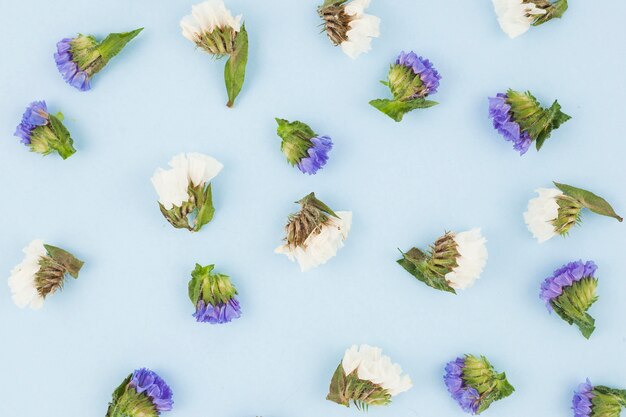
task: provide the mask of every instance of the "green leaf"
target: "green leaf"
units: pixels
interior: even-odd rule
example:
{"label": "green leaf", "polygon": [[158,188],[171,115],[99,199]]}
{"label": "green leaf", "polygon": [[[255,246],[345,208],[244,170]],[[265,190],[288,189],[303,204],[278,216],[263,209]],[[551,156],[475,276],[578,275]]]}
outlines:
{"label": "green leaf", "polygon": [[224,74],[226,87],[228,95],[228,101],[227,106],[231,108],[234,104],[236,98],[240,92],[244,83],[246,67],[248,58],[248,35],[244,24],[236,37],[234,48],[225,66]]}
{"label": "green leaf", "polygon": [[50,126],[56,138],[56,140],[49,141],[48,145],[53,149],[57,151],[61,157],[65,160],[76,152],[75,148],[73,146],[73,141],[68,130],[64,126],[60,119],[53,115],[49,115]]}
{"label": "green leaf", "polygon": [[323,212],[336,218],[339,218],[339,216],[323,202],[316,198],[315,194],[316,193],[312,192],[306,196],[302,199],[297,202],[303,206],[311,206]]}
{"label": "green leaf", "polygon": [[580,202],[584,207],[595,213],[614,218],[621,222],[623,221],[623,218],[617,214],[609,203],[602,198],[589,191],[568,185],[554,182],[555,186],[564,193],[564,194],[573,198]]}
{"label": "green leaf", "polygon": [[133,31],[121,33],[110,33],[103,41],[98,44],[97,49],[100,54],[106,63],[115,56],[133,39],[144,29],[140,28]]}
{"label": "green leaf", "polygon": [[585,338],[589,339],[595,328],[595,320],[586,312],[598,298],[596,295],[597,279],[592,277],[586,277],[570,285],[564,289],[561,295],[551,301],[550,304],[558,315],[570,325],[575,324],[579,329]]}
{"label": "green leaf", "polygon": [[424,98],[418,98],[408,101],[403,101],[384,99],[378,99],[370,101],[369,104],[376,108],[397,122],[400,122],[406,113],[419,108],[428,108],[438,104],[437,102],[423,99]]}
{"label": "green leaf", "polygon": [[325,0],[322,6],[320,6],[320,10],[321,9],[331,6],[338,6],[346,3],[349,0]]}
{"label": "green leaf", "polygon": [[208,267],[203,267],[199,264],[196,264],[194,271],[193,270],[191,274],[192,278],[188,285],[188,293],[189,297],[195,307],[201,295],[201,289],[203,281],[204,276],[208,273],[213,269],[213,265],[209,265]]}
{"label": "green leaf", "polygon": [[212,200],[212,188],[210,182],[203,193],[199,195],[197,199],[197,203],[199,208],[195,221],[194,231],[199,231],[204,225],[209,223],[213,219],[215,211]]}
{"label": "green leaf", "polygon": [[74,278],[78,278],[79,273],[81,269],[84,264],[84,262],[80,260],[75,257],[70,253],[60,248],[50,245],[44,244],[44,248],[45,248],[49,256],[55,260],[58,263],[64,266],[67,272]]}
{"label": "green leaf", "polygon": [[119,403],[121,398],[125,392],[130,381],[132,377],[132,374],[129,374],[124,380],[114,391],[112,395],[112,399],[109,405],[107,412],[106,417],[115,417],[120,416],[118,408]]}
{"label": "green leaf", "polygon": [[344,394],[346,389],[346,377],[341,363],[339,365],[333,375],[329,389],[329,392],[326,398],[328,400],[344,406],[349,407],[349,398],[346,398]]}
{"label": "green leaf", "polygon": [[456,291],[448,283],[445,278],[436,274],[429,269],[427,265],[429,257],[417,248],[413,248],[406,253],[401,252],[403,258],[398,260],[397,263],[403,267],[408,272],[420,281],[435,289],[456,294]]}
{"label": "green leaf", "polygon": [[[558,0],[551,4],[546,0],[547,6],[545,9],[546,13],[537,17],[532,24],[534,26],[538,26],[551,20],[555,18],[561,18],[568,8],[568,4],[567,0]],[[540,6],[542,4],[537,4]]]}

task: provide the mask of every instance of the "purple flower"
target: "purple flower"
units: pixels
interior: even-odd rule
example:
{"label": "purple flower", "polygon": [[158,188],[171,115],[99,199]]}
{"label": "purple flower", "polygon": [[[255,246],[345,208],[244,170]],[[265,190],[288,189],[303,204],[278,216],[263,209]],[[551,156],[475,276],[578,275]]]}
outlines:
{"label": "purple flower", "polygon": [[90,77],[88,73],[80,69],[76,62],[73,61],[72,48],[72,43],[73,39],[65,38],[57,43],[57,51],[54,56],[57,67],[63,78],[70,85],[82,91],[90,90]]}
{"label": "purple flower", "polygon": [[553,275],[545,279],[541,286],[540,298],[545,301],[548,310],[552,311],[551,301],[558,297],[563,293],[563,289],[570,286],[575,282],[577,282],[587,277],[593,277],[597,269],[596,265],[592,260],[585,263],[581,261],[576,262],[571,262],[554,271]]}
{"label": "purple flower", "polygon": [[314,174],[326,164],[329,158],[327,153],[332,149],[333,145],[331,138],[328,136],[317,136],[310,139],[312,145],[307,152],[309,156],[301,159],[298,163],[298,167],[302,172],[310,175]]}
{"label": "purple flower", "polygon": [[585,383],[580,384],[578,388],[575,392],[572,402],[572,408],[574,411],[576,417],[590,417],[592,413],[592,399],[594,398],[593,387],[588,378]]}
{"label": "purple flower", "polygon": [[526,153],[531,144],[532,140],[527,131],[521,131],[520,125],[514,120],[510,105],[507,101],[507,94],[500,93],[495,97],[489,97],[489,115],[493,120],[493,127],[508,141],[513,142],[514,149],[522,155]]}
{"label": "purple flower", "polygon": [[201,299],[197,302],[196,311],[193,315],[196,319],[197,322],[207,322],[213,324],[220,324],[227,323],[241,316],[241,312],[240,305],[237,299],[233,297],[226,303],[217,303],[215,306],[205,302]]}
{"label": "purple flower", "polygon": [[402,65],[406,67],[411,68],[413,72],[419,76],[426,90],[426,95],[428,95],[436,93],[440,83],[441,77],[431,62],[427,59],[425,59],[413,52],[405,53],[403,50],[396,61],[396,65]]}
{"label": "purple flower", "polygon": [[444,376],[444,381],[450,393],[464,411],[474,414],[476,413],[480,405],[480,396],[478,392],[475,388],[467,386],[463,379],[463,370],[465,366],[465,361],[462,357],[448,363],[445,368],[446,373]]}
{"label": "purple flower", "polygon": [[170,411],[173,405],[172,392],[170,388],[163,379],[159,377],[156,373],[146,368],[142,368],[133,372],[129,385],[129,386],[133,388],[140,394],[144,394],[150,398],[158,414],[162,411]]}
{"label": "purple flower", "polygon": [[14,136],[21,138],[20,142],[26,145],[30,145],[32,132],[37,126],[44,126],[48,124],[49,120],[48,121],[49,115],[45,101],[36,101],[29,104],[22,117],[21,123],[17,127]]}

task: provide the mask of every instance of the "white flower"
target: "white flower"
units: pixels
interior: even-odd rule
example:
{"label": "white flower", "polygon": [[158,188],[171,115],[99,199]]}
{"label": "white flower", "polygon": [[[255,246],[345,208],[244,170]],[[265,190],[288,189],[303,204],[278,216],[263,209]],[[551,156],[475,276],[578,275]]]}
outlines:
{"label": "white flower", "polygon": [[151,181],[159,196],[159,202],[163,205],[166,210],[170,210],[174,206],[180,207],[183,203],[188,201],[190,197],[188,192],[188,188],[190,183],[195,187],[202,186],[212,180],[222,170],[223,166],[220,162],[210,156],[197,153],[191,153],[187,154],[180,154],[172,158],[169,164],[171,168],[166,170],[158,168],[152,178]]}
{"label": "white flower", "polygon": [[349,28],[346,33],[347,40],[341,43],[341,47],[344,53],[353,59],[357,58],[360,54],[370,51],[372,38],[380,36],[380,18],[372,15],[365,14],[365,10],[369,5],[371,0],[353,0],[346,4],[344,8],[345,13],[352,17],[349,24]]}
{"label": "white flower", "polygon": [[369,381],[384,388],[391,396],[395,396],[405,391],[409,390],[412,386],[412,381],[408,375],[402,375],[402,368],[397,364],[393,364],[388,356],[382,355],[382,349],[363,344],[359,348],[355,345],[346,350],[342,362],[342,366],[346,375],[351,374],[356,368],[358,379]]}
{"label": "white flower", "polygon": [[529,30],[533,21],[540,15],[547,13],[544,9],[540,8],[535,4],[531,2],[525,3],[521,0],[493,0],[494,9],[497,15],[500,26],[505,33],[511,38],[519,36]]}
{"label": "white flower", "polygon": [[480,228],[475,228],[471,230],[455,234],[453,238],[457,245],[457,250],[459,254],[457,258],[457,266],[450,272],[445,275],[445,279],[448,281],[450,286],[455,289],[465,289],[471,286],[478,279],[484,268],[488,257],[488,253],[485,245],[486,240],[481,234]]}
{"label": "white flower", "polygon": [[559,206],[556,199],[563,194],[560,190],[552,188],[549,189],[541,188],[536,190],[539,196],[529,201],[528,205],[528,209],[524,214],[524,219],[527,226],[534,236],[540,243],[544,242],[557,235],[555,228],[552,222],[557,219]]}
{"label": "white flower", "polygon": [[204,32],[212,33],[215,28],[222,29],[228,27],[232,28],[235,32],[239,32],[241,28],[241,22],[242,16],[233,17],[231,13],[226,7],[223,0],[207,0],[192,7],[192,14],[184,17],[180,22],[183,36],[193,42],[197,42]]}
{"label": "white flower", "polygon": [[43,305],[44,299],[38,292],[35,281],[35,275],[40,269],[39,261],[42,257],[46,256],[47,252],[44,246],[43,241],[38,239],[31,242],[23,251],[26,255],[22,262],[11,271],[11,275],[8,280],[8,284],[11,290],[14,303],[20,308],[24,308],[28,306],[33,309],[40,309]]}
{"label": "white flower", "polygon": [[305,241],[302,246],[298,246],[294,247],[288,243],[277,248],[274,253],[285,254],[292,261],[298,261],[302,272],[306,271],[323,264],[336,255],[337,251],[344,246],[344,242],[348,235],[351,227],[352,219],[352,212],[344,211],[336,212],[338,218],[330,216],[327,222],[323,225],[318,233],[312,233]]}

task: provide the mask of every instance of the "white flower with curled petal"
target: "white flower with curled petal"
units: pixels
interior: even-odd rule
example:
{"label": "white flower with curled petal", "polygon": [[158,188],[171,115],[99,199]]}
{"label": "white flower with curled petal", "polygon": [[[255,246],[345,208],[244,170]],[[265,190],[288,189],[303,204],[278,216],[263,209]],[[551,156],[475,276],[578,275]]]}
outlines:
{"label": "white flower with curled petal", "polygon": [[549,189],[541,188],[536,190],[539,196],[530,200],[528,204],[528,208],[524,215],[525,222],[528,228],[539,243],[545,242],[558,234],[553,222],[558,218],[559,206],[557,202],[558,198],[564,194],[560,190],[552,188]]}
{"label": "white flower with curled petal", "polygon": [[371,43],[373,38],[380,36],[380,18],[376,16],[365,14],[365,9],[370,5],[370,0],[353,0],[345,5],[344,10],[347,15],[352,17],[349,24],[349,28],[346,33],[347,39],[341,43],[342,51],[351,58],[354,59],[360,55],[371,50]]}
{"label": "white flower with curled petal", "polygon": [[459,254],[456,259],[457,266],[445,275],[445,278],[453,289],[465,289],[471,286],[477,280],[484,269],[488,257],[488,253],[486,247],[486,239],[482,236],[480,228],[475,228],[468,231],[454,234],[453,239],[456,244],[456,249]]}
{"label": "white flower with curled petal", "polygon": [[354,345],[345,352],[342,364],[345,374],[348,375],[357,369],[357,375],[359,379],[369,381],[380,386],[388,392],[392,397],[406,391],[412,387],[412,383],[410,377],[402,374],[402,368],[397,364],[392,363],[390,357],[383,355],[381,349],[364,344],[359,347]]}
{"label": "white flower with curled petal", "polygon": [[226,7],[223,0],[208,0],[192,6],[192,13],[184,17],[180,22],[183,36],[193,42],[198,44],[205,33],[211,33],[216,29],[230,28],[236,32],[240,32],[242,16],[233,17],[231,13]]}
{"label": "white flower with curled petal", "polygon": [[529,30],[536,18],[547,13],[545,9],[538,7],[534,2],[519,0],[492,0],[499,24],[502,30],[511,38],[517,37]]}
{"label": "white flower with curled petal", "polygon": [[28,246],[23,249],[25,256],[21,263],[14,267],[8,280],[8,284],[11,290],[13,300],[16,305],[21,308],[29,307],[33,309],[40,309],[43,305],[44,299],[39,293],[36,284],[35,277],[40,268],[40,259],[46,255],[46,250],[42,240],[38,239],[32,241]]}

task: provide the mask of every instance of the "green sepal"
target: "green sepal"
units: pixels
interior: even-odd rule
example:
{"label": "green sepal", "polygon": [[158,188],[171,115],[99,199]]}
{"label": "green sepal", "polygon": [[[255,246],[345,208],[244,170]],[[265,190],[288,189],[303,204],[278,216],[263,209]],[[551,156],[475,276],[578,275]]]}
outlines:
{"label": "green sepal", "polygon": [[537,17],[532,24],[534,26],[538,26],[551,20],[555,18],[561,18],[568,8],[568,4],[567,0],[558,0],[552,4],[547,0],[534,1],[536,5],[545,9],[546,13]]}
{"label": "green sepal", "polygon": [[405,114],[415,109],[428,108],[440,103],[433,101],[422,98],[416,98],[408,101],[404,101],[384,99],[378,99],[372,100],[368,103],[397,122],[400,122]]}
{"label": "green sepal", "polygon": [[509,89],[507,93],[507,102],[510,104],[514,119],[520,126],[521,131],[527,132],[533,141],[536,141],[535,145],[538,151],[542,147],[546,139],[550,136],[552,131],[556,129],[572,117],[562,112],[560,104],[556,100],[549,109],[543,108],[535,97],[529,92],[522,93]]}
{"label": "green sepal", "polygon": [[230,55],[228,60],[226,63],[224,71],[225,82],[228,95],[227,107],[233,107],[236,98],[240,92],[244,83],[246,67],[248,58],[248,35],[244,24],[241,28],[240,32],[236,35],[234,47],[233,51]]}
{"label": "green sepal", "polygon": [[300,160],[308,155],[308,150],[311,146],[310,139],[316,136],[316,133],[306,124],[299,121],[290,122],[284,119],[276,118],[275,119],[278,125],[277,130],[277,135],[282,138],[281,146],[281,150],[286,157],[289,163],[293,166],[300,162]]}
{"label": "green sepal", "polygon": [[190,181],[188,192],[190,196],[189,201],[183,203],[180,207],[174,206],[168,211],[161,203],[158,203],[161,212],[170,224],[176,228],[186,229],[193,232],[200,231],[203,226],[207,224],[213,219],[215,211],[212,200],[212,188],[210,182],[206,187],[202,186],[194,187]]}
{"label": "green sepal", "polygon": [[106,417],[116,417],[121,416],[117,410],[120,400],[122,396],[125,392],[128,385],[132,377],[132,374],[129,374],[124,380],[114,391],[112,395],[112,399],[109,405],[107,412]]}
{"label": "green sepal", "polygon": [[386,390],[370,381],[362,380],[358,378],[356,369],[349,375],[345,375],[341,362],[332,377],[329,392],[326,398],[328,400],[344,406],[349,407],[351,401],[358,410],[367,411],[370,406],[388,405],[391,401],[391,396]]}
{"label": "green sepal", "polygon": [[97,50],[104,61],[104,64],[108,63],[112,58],[122,51],[123,48],[143,30],[143,27],[129,32],[117,33],[111,33],[97,45]]}
{"label": "green sepal", "polygon": [[585,277],[582,280],[575,282],[570,286],[564,288],[562,294],[551,301],[550,304],[558,315],[565,321],[571,325],[574,324],[579,328],[584,337],[588,339],[595,330],[595,319],[586,312],[597,300],[596,291],[598,279],[590,277]]}
{"label": "green sepal", "polygon": [[205,225],[209,223],[213,219],[215,211],[212,200],[212,187],[210,182],[206,187],[190,187],[190,192],[194,199],[196,207],[198,211],[194,222],[193,231],[197,232]]}
{"label": "green sepal", "polygon": [[489,408],[492,403],[507,397],[511,395],[515,390],[513,386],[508,381],[505,373],[497,373],[493,367],[484,356],[476,357],[472,355],[465,355],[465,365],[463,369],[463,379],[467,385],[477,390],[481,398],[480,405],[476,413],[479,414]]}
{"label": "green sepal", "polygon": [[434,273],[429,267],[429,263],[430,257],[419,249],[414,247],[406,253],[400,251],[403,257],[397,261],[404,269],[420,281],[435,289],[456,294],[455,289],[450,286],[444,276]]}
{"label": "green sepal", "polygon": [[554,182],[554,185],[566,195],[575,199],[584,207],[597,214],[614,218],[621,222],[623,221],[623,218],[617,214],[609,203],[604,199],[589,191],[568,185]]}
{"label": "green sepal", "polygon": [[73,141],[69,132],[58,117],[54,115],[49,115],[49,120],[50,126],[57,140],[51,140],[48,144],[50,148],[57,151],[64,160],[68,158],[76,152],[75,148],[73,146]]}
{"label": "green sepal", "polygon": [[300,200],[295,203],[300,203],[302,207],[308,206],[313,207],[319,210],[324,213],[339,219],[339,216],[323,202],[317,199],[314,192],[312,192]]}
{"label": "green sepal", "polygon": [[54,259],[57,263],[63,266],[68,274],[74,278],[78,278],[80,271],[84,264],[84,262],[78,259],[70,253],[62,249],[48,244],[44,244],[44,248],[45,248],[49,256]]}
{"label": "green sepal", "polygon": [[216,273],[211,273],[214,269],[214,265],[202,266],[197,264],[191,274],[192,277],[188,285],[188,290],[189,298],[195,307],[201,298],[205,303],[214,305],[227,303],[231,299],[238,293],[227,275]]}
{"label": "green sepal", "polygon": [[344,4],[349,0],[325,0],[323,4],[318,8],[321,9],[331,6],[339,6]]}
{"label": "green sepal", "polygon": [[593,416],[604,417],[620,417],[622,407],[626,407],[626,390],[613,389],[605,386],[594,386],[592,392],[595,396],[592,398]]}

